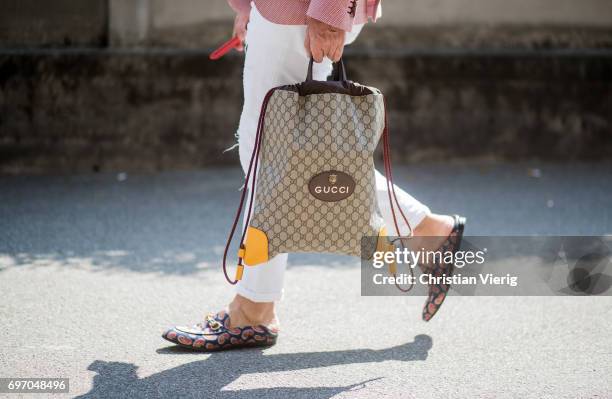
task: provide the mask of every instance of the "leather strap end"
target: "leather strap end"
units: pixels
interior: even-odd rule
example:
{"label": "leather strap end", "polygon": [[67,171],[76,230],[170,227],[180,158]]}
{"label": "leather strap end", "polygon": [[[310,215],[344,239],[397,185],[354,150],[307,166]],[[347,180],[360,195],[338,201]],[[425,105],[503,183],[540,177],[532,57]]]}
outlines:
{"label": "leather strap end", "polygon": [[236,281],[240,281],[241,280],[243,276],[244,266],[240,264],[237,266],[235,278]]}

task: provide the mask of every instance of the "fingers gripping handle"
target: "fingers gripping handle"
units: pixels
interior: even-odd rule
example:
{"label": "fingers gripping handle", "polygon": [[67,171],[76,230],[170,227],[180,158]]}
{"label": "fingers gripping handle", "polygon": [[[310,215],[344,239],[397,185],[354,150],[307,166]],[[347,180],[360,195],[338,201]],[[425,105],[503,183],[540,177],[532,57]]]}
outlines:
{"label": "fingers gripping handle", "polygon": [[[332,75],[332,80],[337,81],[347,81],[347,76],[345,67],[342,57],[338,62],[334,63],[334,69]],[[313,70],[314,60],[311,56],[309,63],[307,72],[306,81],[313,81]]]}

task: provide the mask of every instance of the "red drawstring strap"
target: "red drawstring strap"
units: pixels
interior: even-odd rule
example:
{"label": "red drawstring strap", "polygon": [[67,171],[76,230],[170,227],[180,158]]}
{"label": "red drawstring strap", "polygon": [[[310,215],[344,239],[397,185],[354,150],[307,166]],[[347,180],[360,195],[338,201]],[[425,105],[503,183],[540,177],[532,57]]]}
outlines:
{"label": "red drawstring strap", "polygon": [[[265,121],[265,114],[269,100],[275,89],[275,87],[267,92],[262,103],[255,139],[254,147],[252,153],[242,192],[240,202],[235,217],[225,248],[223,258],[223,270],[226,280],[234,286],[241,278],[231,280],[227,272],[227,255],[237,227],[245,200],[249,182],[251,183],[251,193],[245,223],[240,242],[240,247],[242,248],[248,227],[254,199],[254,194],[258,163],[261,145],[263,137]],[[238,265],[237,276],[241,275],[243,267],[243,258],[238,258]]]}
{"label": "red drawstring strap", "polygon": [[[383,96],[384,110],[384,127],[382,136],[383,140],[383,158],[388,195],[393,221],[397,236],[400,237],[401,233],[394,208],[397,207],[397,208],[409,230],[408,238],[412,236],[413,232],[412,228],[399,203],[395,190],[392,173],[390,148],[389,128],[386,99]],[[411,284],[410,288],[405,289],[399,286],[398,282],[395,282],[396,287],[403,292],[408,292],[413,288],[414,284]],[[412,278],[414,278],[413,268],[409,267]],[[404,247],[402,240],[400,238],[400,243],[403,249]],[[392,273],[395,278],[397,273]]]}
{"label": "red drawstring strap", "polygon": [[409,232],[408,238],[412,236],[412,228],[407,218],[401,209],[395,190],[395,186],[393,182],[392,169],[391,164],[390,143],[386,100],[383,98],[385,111],[384,116],[385,123],[383,133],[383,158],[385,169],[385,173],[387,184],[387,189],[395,228],[398,236],[401,236],[401,234],[394,209],[394,201],[405,223],[408,226]]}

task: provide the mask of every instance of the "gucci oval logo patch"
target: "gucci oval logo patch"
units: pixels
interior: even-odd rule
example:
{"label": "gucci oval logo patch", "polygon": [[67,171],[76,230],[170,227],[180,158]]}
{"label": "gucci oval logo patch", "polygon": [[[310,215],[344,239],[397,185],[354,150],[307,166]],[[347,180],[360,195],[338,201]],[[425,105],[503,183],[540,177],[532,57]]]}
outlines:
{"label": "gucci oval logo patch", "polygon": [[314,197],[322,201],[331,202],[339,201],[347,198],[354,193],[355,186],[355,182],[351,176],[343,172],[331,170],[323,172],[316,175],[311,178],[308,185],[309,191]]}

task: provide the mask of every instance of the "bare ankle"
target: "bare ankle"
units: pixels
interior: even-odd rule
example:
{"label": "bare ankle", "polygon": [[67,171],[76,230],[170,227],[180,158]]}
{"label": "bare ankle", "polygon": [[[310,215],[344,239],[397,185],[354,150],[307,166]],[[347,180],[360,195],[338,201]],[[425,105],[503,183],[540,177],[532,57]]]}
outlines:
{"label": "bare ankle", "polygon": [[414,229],[414,237],[410,246],[416,247],[417,249],[436,250],[446,239],[451,232],[453,227],[454,221],[451,216],[444,215],[430,214]]}
{"label": "bare ankle", "polygon": [[274,302],[255,302],[237,294],[229,305],[230,321],[232,327],[241,327],[253,325],[266,325],[277,324]]}
{"label": "bare ankle", "polygon": [[445,215],[430,214],[424,218],[422,222],[414,229],[414,236],[442,236],[446,237],[451,232],[453,225],[453,217]]}

